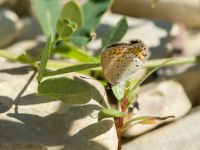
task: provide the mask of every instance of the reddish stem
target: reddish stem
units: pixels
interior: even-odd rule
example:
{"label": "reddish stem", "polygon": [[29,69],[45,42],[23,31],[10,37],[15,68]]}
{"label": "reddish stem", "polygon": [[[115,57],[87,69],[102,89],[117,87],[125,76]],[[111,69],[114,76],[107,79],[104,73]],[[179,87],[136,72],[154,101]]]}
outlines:
{"label": "reddish stem", "polygon": [[[118,150],[122,149],[121,148],[121,130],[124,123],[124,117],[118,117],[120,118],[115,118],[115,122],[117,130],[118,140]],[[120,103],[121,112],[126,112],[127,107],[128,103],[128,99],[125,95],[124,101],[123,101],[121,105]]]}

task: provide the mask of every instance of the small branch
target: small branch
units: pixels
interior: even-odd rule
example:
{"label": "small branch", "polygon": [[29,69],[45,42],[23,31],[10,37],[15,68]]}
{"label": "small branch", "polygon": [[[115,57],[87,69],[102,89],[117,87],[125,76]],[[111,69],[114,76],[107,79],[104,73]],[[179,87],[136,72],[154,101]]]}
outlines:
{"label": "small branch", "polygon": [[[190,56],[186,57],[182,57],[172,58],[171,61],[168,62],[163,65],[164,66],[172,66],[182,64],[199,63],[200,63],[200,56]],[[170,58],[165,58],[161,59],[156,59],[147,61],[147,63],[143,66],[146,68],[154,68],[159,65],[168,60]],[[47,65],[47,66],[49,69],[52,68],[59,68],[66,67],[70,65],[69,63],[63,62],[52,60],[50,60]],[[100,64],[99,62],[95,62],[92,64],[97,64],[92,68],[90,69],[97,70],[101,70]],[[90,63],[86,63],[84,64],[88,64]]]}
{"label": "small branch", "polygon": [[[169,62],[163,65],[164,66],[172,66],[182,64],[199,63],[200,63],[200,56],[189,56],[187,57],[180,57],[174,58]],[[48,69],[57,69],[65,67],[68,67],[72,65],[72,64],[68,62],[64,62],[53,60],[49,60],[47,66]],[[163,58],[165,59],[159,59],[151,60],[147,61],[147,63],[143,66],[146,68],[153,68],[159,65],[165,61],[169,59],[167,58]],[[7,50],[1,50],[0,48],[0,57],[3,57],[13,61],[17,61],[16,60],[18,56],[18,55],[13,54],[6,51]],[[90,69],[97,70],[101,70],[100,64],[99,62],[95,62],[92,64],[97,64],[90,68]],[[88,64],[90,63],[86,63],[84,64]]]}
{"label": "small branch", "polygon": [[18,94],[16,98],[14,100],[15,108],[14,109],[16,114],[18,114],[18,106],[20,102],[20,99],[22,95],[33,80],[37,73],[37,71],[33,71],[33,73],[28,80],[22,89]]}
{"label": "small branch", "polygon": [[[163,65],[164,66],[172,66],[182,64],[187,64],[196,63],[200,63],[200,56],[189,56],[187,57],[182,57],[172,58],[171,61],[168,62]],[[144,66],[144,67],[149,68],[153,68],[161,64],[170,58],[165,58],[163,59],[159,59],[151,60],[147,61],[147,62]]]}
{"label": "small branch", "polygon": [[55,70],[56,71],[48,71],[44,73],[44,76],[51,76],[65,73],[74,72],[88,69],[93,68],[100,66],[100,64],[98,63],[87,63],[83,64],[79,64],[70,66]]}
{"label": "small branch", "polygon": [[[68,62],[59,61],[55,60],[49,60],[47,64],[47,69],[57,69],[55,68],[59,69],[67,67],[72,67],[78,65],[88,65],[93,64],[90,69],[95,70],[102,70],[100,66],[101,66],[100,63],[101,62],[93,62],[92,63],[90,62],[86,63],[82,64],[84,63],[80,64],[71,64]],[[79,69],[78,71],[80,71]]]}
{"label": "small branch", "polygon": [[47,68],[50,69],[58,69],[66,67],[73,65],[75,64],[73,64],[68,62],[57,60],[48,60],[47,64]]}

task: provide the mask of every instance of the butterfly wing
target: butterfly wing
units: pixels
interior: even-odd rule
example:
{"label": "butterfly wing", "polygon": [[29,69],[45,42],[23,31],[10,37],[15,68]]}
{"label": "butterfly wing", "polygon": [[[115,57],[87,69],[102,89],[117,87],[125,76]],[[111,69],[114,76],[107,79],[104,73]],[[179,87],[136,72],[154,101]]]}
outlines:
{"label": "butterfly wing", "polygon": [[[141,67],[145,61],[149,56],[150,55],[145,55],[149,53],[149,52],[148,48],[142,43],[133,43],[135,44],[129,43],[125,43],[121,44],[116,44],[107,48],[106,50],[102,52],[101,57],[101,63],[104,75],[108,82],[109,82],[113,85],[119,84],[129,79],[137,69]],[[143,54],[144,52],[145,56]]]}

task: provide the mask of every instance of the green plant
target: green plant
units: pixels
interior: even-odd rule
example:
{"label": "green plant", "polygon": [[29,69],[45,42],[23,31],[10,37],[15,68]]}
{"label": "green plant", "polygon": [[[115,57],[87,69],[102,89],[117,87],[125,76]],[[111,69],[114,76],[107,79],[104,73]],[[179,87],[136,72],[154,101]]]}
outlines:
{"label": "green plant", "polygon": [[[94,71],[101,70],[98,57],[90,56],[86,50],[86,46],[95,36],[95,31],[104,12],[109,8],[112,3],[112,0],[90,0],[82,6],[79,6],[76,1],[70,1],[64,5],[61,11],[58,1],[52,0],[45,1],[41,0],[39,1],[33,0],[34,7],[37,13],[37,17],[47,39],[46,45],[42,53],[41,61],[38,61],[25,53],[19,56],[14,55],[0,49],[0,56],[29,65],[34,70],[38,72],[37,76],[38,86],[38,94],[41,95],[52,97],[56,100],[60,100],[66,103],[73,104],[82,104],[88,102],[90,99],[90,87],[84,84],[79,79],[72,79],[65,77],[57,77],[56,75],[72,72],[76,72],[89,69]],[[159,68],[165,66],[188,63],[200,63],[200,57],[187,57],[185,58],[179,58],[168,61],[167,59],[153,60],[147,62],[144,67],[148,68],[149,72],[146,76],[139,79],[134,79],[127,82],[125,87],[116,86],[112,87],[113,92],[118,100],[118,109],[108,108],[103,108],[99,113],[98,117],[99,121],[105,118],[115,117],[119,138],[120,139],[121,132],[132,125],[129,123],[139,124],[137,123],[145,124],[149,124],[153,123],[157,120],[163,120],[173,116],[162,117],[152,116],[145,116],[129,118],[130,114],[128,112],[129,106],[134,103],[134,99],[137,94],[137,90],[143,81]],[[125,34],[128,28],[126,18],[122,17],[115,27],[111,28],[102,38],[102,49],[113,43],[118,42]],[[62,58],[72,59],[76,61],[76,64],[61,62],[49,59],[57,53]],[[77,99],[77,97],[81,97],[81,99]],[[93,13],[90,13],[92,9]],[[51,78],[45,78],[51,76]]]}

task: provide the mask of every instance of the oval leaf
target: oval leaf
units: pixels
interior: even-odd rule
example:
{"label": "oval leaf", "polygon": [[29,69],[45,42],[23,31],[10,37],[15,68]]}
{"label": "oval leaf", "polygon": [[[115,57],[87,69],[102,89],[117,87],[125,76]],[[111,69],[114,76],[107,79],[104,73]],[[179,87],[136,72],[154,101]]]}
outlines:
{"label": "oval leaf", "polygon": [[43,81],[39,84],[38,90],[38,94],[40,95],[47,96],[54,98],[57,100],[60,100],[69,104],[80,104],[87,103],[91,98],[91,86],[86,82],[78,78],[72,79],[65,77],[58,77],[60,78],[55,78],[47,79]]}
{"label": "oval leaf", "polygon": [[63,45],[55,50],[55,52],[59,53],[62,57],[68,58],[72,58],[79,61],[84,62],[93,62],[97,61],[97,59],[91,56],[85,51],[81,49],[74,46],[70,45],[63,44]]}
{"label": "oval leaf", "polygon": [[23,63],[28,64],[35,66],[35,63],[33,59],[25,52],[24,53],[18,56],[16,60]]}
{"label": "oval leaf", "polygon": [[121,40],[126,33],[128,29],[128,24],[126,18],[123,17],[117,24],[117,25],[109,30],[102,39],[102,49],[103,49],[109,45],[110,45]]}
{"label": "oval leaf", "polygon": [[78,28],[82,27],[83,25],[83,14],[81,9],[78,4],[74,1],[69,1],[69,2],[65,4],[63,8],[61,13],[61,17],[59,18],[64,19],[70,19],[72,21],[76,22],[78,26]]}
{"label": "oval leaf", "polygon": [[71,37],[70,38],[70,39],[76,46],[81,47],[85,46],[89,41],[87,37],[77,36],[73,36]]}
{"label": "oval leaf", "polygon": [[72,35],[70,39],[74,44],[80,47],[84,46],[90,41],[96,37],[96,34],[93,28],[87,27],[83,27],[75,31]]}
{"label": "oval leaf", "polygon": [[119,85],[114,85],[116,86],[112,86],[112,89],[113,93],[118,100],[121,100],[124,96],[124,89],[125,91],[124,87],[123,87]]}
{"label": "oval leaf", "polygon": [[61,34],[61,37],[64,39],[69,37],[73,32],[73,28],[69,25],[65,25],[63,28],[63,30]]}
{"label": "oval leaf", "polygon": [[74,29],[75,31],[77,26],[75,22],[72,22],[68,19],[59,19],[57,22],[57,27],[58,39],[64,40],[71,36],[74,31]]}
{"label": "oval leaf", "polygon": [[85,21],[85,26],[87,26],[91,27],[96,28],[96,27],[99,23],[102,16],[111,5],[113,1],[114,0],[88,0],[88,2],[84,4],[82,8],[83,8],[83,13]]}
{"label": "oval leaf", "polygon": [[121,117],[126,115],[126,113],[125,112],[121,112],[117,110],[113,109],[105,108],[106,109],[102,109],[99,113],[98,116],[98,120],[101,120],[105,118],[117,117]]}
{"label": "oval leaf", "polygon": [[32,0],[32,1],[34,8],[35,11],[41,27],[43,31],[47,38],[51,34],[55,35],[57,19],[59,18],[60,10],[60,6],[58,1],[56,0]]}

